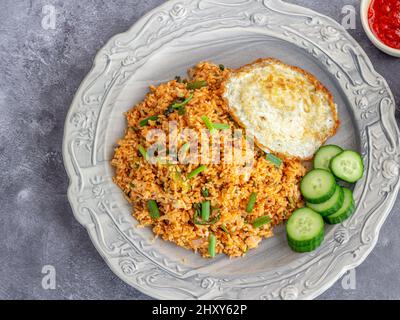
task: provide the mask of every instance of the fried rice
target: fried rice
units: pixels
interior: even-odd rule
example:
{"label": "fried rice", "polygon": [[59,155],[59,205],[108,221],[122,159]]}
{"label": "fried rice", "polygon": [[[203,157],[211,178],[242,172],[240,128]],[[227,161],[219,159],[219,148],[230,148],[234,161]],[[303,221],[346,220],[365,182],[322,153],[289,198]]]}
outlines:
{"label": "fried rice", "polygon": [[[143,101],[126,113],[127,125],[125,137],[118,142],[112,164],[115,168],[114,182],[120,187],[133,207],[133,215],[141,225],[151,227],[155,235],[187,249],[191,249],[205,257],[209,257],[209,240],[212,233],[216,238],[216,253],[224,253],[231,257],[239,257],[259,245],[262,239],[273,236],[273,227],[288,219],[294,210],[304,205],[299,190],[299,182],[307,171],[300,161],[291,159],[282,159],[282,165],[278,166],[266,158],[264,152],[256,148],[251,167],[246,169],[243,163],[225,161],[224,147],[220,149],[219,163],[213,163],[212,159],[206,163],[207,169],[189,180],[188,174],[205,162],[204,158],[194,159],[189,163],[161,161],[150,163],[138,151],[139,145],[146,149],[152,147],[146,136],[153,128],[169,133],[169,122],[175,122],[179,131],[188,128],[200,133],[206,127],[201,117],[205,116],[213,122],[228,124],[232,129],[242,130],[229,114],[227,106],[222,96],[222,85],[232,70],[203,61],[189,71],[189,78],[184,81],[178,79],[150,88],[150,92]],[[207,200],[211,201],[211,225],[196,224],[196,205]],[[176,100],[190,99],[182,112],[165,112]],[[160,216],[157,220],[151,217],[147,205],[148,200],[155,200],[159,208]],[[186,82],[201,81],[206,81],[207,86],[194,90],[188,90]],[[252,193],[257,194],[257,200],[253,210],[248,214],[246,207]],[[254,220],[267,215],[272,221],[259,227],[253,226]],[[155,120],[148,120],[145,126],[140,125],[142,121],[156,115]],[[177,143],[181,147],[187,142],[183,139]],[[246,143],[247,139],[244,133],[241,139]],[[213,144],[217,138],[210,137]],[[201,152],[206,147],[200,146]]]}

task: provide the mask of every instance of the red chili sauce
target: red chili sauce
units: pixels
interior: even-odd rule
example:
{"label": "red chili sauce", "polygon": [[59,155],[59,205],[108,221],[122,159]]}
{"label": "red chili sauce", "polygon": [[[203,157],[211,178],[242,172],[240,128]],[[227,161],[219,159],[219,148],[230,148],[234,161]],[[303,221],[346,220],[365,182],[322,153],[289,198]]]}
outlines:
{"label": "red chili sauce", "polygon": [[368,15],[369,24],[372,30],[375,34],[382,42],[388,46],[393,48],[400,49],[400,0],[373,0],[369,8]]}

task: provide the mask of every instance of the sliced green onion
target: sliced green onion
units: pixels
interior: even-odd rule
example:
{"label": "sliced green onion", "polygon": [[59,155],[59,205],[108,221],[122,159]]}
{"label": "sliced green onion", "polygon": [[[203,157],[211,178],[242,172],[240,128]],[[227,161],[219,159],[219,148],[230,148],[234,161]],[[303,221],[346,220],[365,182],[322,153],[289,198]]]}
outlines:
{"label": "sliced green onion", "polygon": [[201,118],[207,127],[211,134],[213,134],[215,131],[215,129],[212,122],[211,122],[207,116],[202,116]]}
{"label": "sliced green onion", "polygon": [[278,157],[273,154],[269,153],[270,154],[266,154],[266,159],[273,163],[274,164],[279,168],[282,164],[282,160]]}
{"label": "sliced green onion", "polygon": [[217,129],[218,130],[229,130],[231,128],[230,125],[221,123],[212,123],[213,128]]}
{"label": "sliced green onion", "polygon": [[143,146],[139,145],[138,148],[139,151],[145,160],[147,161],[149,160],[149,156],[146,150]]}
{"label": "sliced green onion", "polygon": [[251,213],[253,211],[256,201],[257,197],[257,193],[254,192],[251,194],[246,207],[246,211],[247,213]]}
{"label": "sliced green onion", "polygon": [[222,64],[220,64],[219,67],[221,71],[224,71],[225,70],[225,66]]}
{"label": "sliced green onion", "polygon": [[202,196],[204,197],[208,197],[209,195],[209,190],[207,188],[203,188],[201,192]]}
{"label": "sliced green onion", "polygon": [[190,143],[186,143],[183,145],[182,146],[180,150],[180,152],[184,154],[185,153],[190,149]]}
{"label": "sliced green onion", "polygon": [[202,201],[201,214],[202,220],[206,222],[207,221],[208,221],[210,217],[210,213],[211,203],[210,201],[204,201],[203,203]]}
{"label": "sliced green onion", "polygon": [[220,227],[225,233],[229,234],[229,232],[226,226],[224,225],[226,224],[222,224]]}
{"label": "sliced green onion", "polygon": [[160,217],[160,214],[158,206],[155,200],[149,200],[147,203],[148,208],[150,213],[151,218],[156,219]]}
{"label": "sliced green onion", "polygon": [[171,114],[176,110],[178,110],[178,114],[180,115],[184,115],[186,110],[185,110],[184,106],[192,100],[193,96],[193,94],[191,94],[187,99],[183,101],[175,100],[167,109],[164,113],[165,116],[169,116]]}
{"label": "sliced green onion", "polygon": [[172,108],[177,109],[179,109],[186,105],[186,104],[192,100],[193,96],[193,94],[191,94],[187,99],[180,103],[174,103],[172,104]]}
{"label": "sliced green onion", "polygon": [[203,80],[199,81],[195,81],[187,84],[187,89],[192,90],[194,90],[199,89],[203,87],[207,87],[208,85],[207,81]]}
{"label": "sliced green onion", "polygon": [[209,243],[208,252],[211,258],[214,258],[216,254],[216,239],[215,235],[211,234],[209,238]]}
{"label": "sliced green onion", "polygon": [[253,223],[253,227],[255,228],[259,228],[264,225],[269,224],[271,222],[271,218],[268,216],[263,216],[261,217],[256,219]]}
{"label": "sliced green onion", "polygon": [[190,179],[194,177],[199,174],[205,170],[206,170],[206,166],[202,165],[200,166],[191,172],[187,175],[187,178]]}
{"label": "sliced green onion", "polygon": [[158,120],[159,116],[157,115],[153,116],[152,116],[139,122],[140,127],[143,127],[148,125],[149,123],[149,121],[154,121]]}

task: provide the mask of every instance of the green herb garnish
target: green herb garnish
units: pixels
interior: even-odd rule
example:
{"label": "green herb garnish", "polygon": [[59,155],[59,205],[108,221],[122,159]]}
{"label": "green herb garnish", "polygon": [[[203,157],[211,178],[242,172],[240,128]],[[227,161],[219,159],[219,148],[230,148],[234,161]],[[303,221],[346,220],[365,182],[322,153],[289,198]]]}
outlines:
{"label": "green herb garnish", "polygon": [[186,105],[191,99],[192,101],[193,95],[192,93],[188,98],[183,101],[184,102],[178,103],[176,102],[172,104],[173,109],[179,109]]}
{"label": "green herb garnish", "polygon": [[138,149],[140,153],[147,162],[149,160],[149,156],[146,150],[143,146],[139,145],[138,148]]}
{"label": "green herb garnish", "polygon": [[175,100],[167,109],[164,113],[165,116],[169,116],[171,114],[176,110],[178,110],[178,114],[180,115],[184,115],[186,111],[185,109],[185,105],[189,103],[192,99],[193,98],[193,94],[191,94],[188,98],[182,101],[183,100]]}
{"label": "green herb garnish", "polygon": [[230,125],[221,123],[212,123],[214,129],[221,130],[229,130],[231,128]]}
{"label": "green herb garnish", "polygon": [[209,243],[208,252],[211,258],[214,258],[216,254],[216,239],[215,235],[211,234],[209,238]]}
{"label": "green herb garnish", "polygon": [[208,222],[210,216],[211,208],[211,202],[209,201],[203,201],[201,205],[201,213],[202,221]]}
{"label": "green herb garnish", "polygon": [[192,90],[194,90],[199,89],[203,87],[207,87],[208,85],[207,81],[203,80],[199,80],[201,81],[196,81],[188,83],[187,84],[187,89]]}
{"label": "green herb garnish", "polygon": [[149,200],[147,203],[147,204],[151,218],[156,219],[160,217],[160,214],[158,206],[155,200]]}
{"label": "green herb garnish", "polygon": [[158,120],[159,116],[157,115],[153,116],[152,116],[143,120],[139,122],[140,127],[143,127],[148,125],[149,123],[149,121],[154,121]]}
{"label": "green herb garnish", "polygon": [[201,117],[201,118],[207,127],[211,134],[213,134],[216,130],[213,125],[213,124],[208,117],[204,115],[204,116]]}
{"label": "green herb garnish", "polygon": [[190,179],[196,176],[205,170],[206,170],[206,166],[202,165],[200,166],[191,172],[187,175],[187,178]]}
{"label": "green herb garnish", "polygon": [[255,228],[259,228],[265,225],[270,223],[272,221],[270,217],[268,216],[263,216],[261,217],[256,219],[253,223],[253,227]]}
{"label": "green herb garnish", "polygon": [[182,146],[180,150],[180,154],[181,153],[185,154],[190,148],[190,143],[186,143],[183,145]]}
{"label": "green herb garnish", "polygon": [[266,154],[266,159],[274,164],[279,168],[280,168],[282,164],[282,160],[278,157],[273,154],[269,153],[270,154]]}
{"label": "green herb garnish", "polygon": [[253,211],[256,201],[257,197],[257,193],[254,192],[251,194],[246,207],[246,211],[247,213],[251,213]]}

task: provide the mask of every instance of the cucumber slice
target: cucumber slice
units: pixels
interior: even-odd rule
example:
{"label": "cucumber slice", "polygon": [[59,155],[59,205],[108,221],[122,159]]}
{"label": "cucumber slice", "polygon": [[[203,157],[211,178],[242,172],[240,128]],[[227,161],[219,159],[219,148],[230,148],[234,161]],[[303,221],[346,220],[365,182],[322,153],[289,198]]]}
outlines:
{"label": "cucumber slice", "polygon": [[296,252],[301,253],[311,252],[315,250],[320,246],[324,239],[324,237],[322,236],[320,241],[306,246],[296,246],[288,242],[289,246],[292,250]]}
{"label": "cucumber slice", "polygon": [[346,188],[342,188],[343,190],[344,195],[344,199],[342,207],[335,213],[331,215],[324,217],[324,220],[329,224],[336,224],[340,223],[344,221],[352,215],[355,209],[355,205],[352,191],[350,189]]}
{"label": "cucumber slice", "polygon": [[317,212],[323,217],[333,214],[339,210],[342,207],[344,199],[344,192],[342,188],[338,185],[337,184],[335,192],[332,197],[328,200],[320,204],[316,204],[308,203],[307,201],[307,207]]}
{"label": "cucumber slice", "polygon": [[324,239],[324,233],[322,233],[317,237],[315,238],[313,242],[306,245],[297,245],[288,238],[288,242],[289,246],[293,251],[301,253],[314,251],[315,249],[319,247]]}
{"label": "cucumber slice", "polygon": [[314,169],[305,175],[301,182],[300,187],[301,192],[306,201],[310,203],[317,204],[322,203],[328,200],[332,197],[335,192],[336,188],[336,182],[334,177],[329,171],[321,169]]}
{"label": "cucumber slice", "polygon": [[324,169],[330,171],[330,163],[333,158],[339,154],[343,152],[343,149],[338,146],[334,145],[328,145],[321,147],[317,152],[314,158],[313,165],[314,165],[314,169]]}
{"label": "cucumber slice", "polygon": [[334,175],[345,182],[354,183],[362,178],[364,169],[363,161],[359,153],[355,152],[356,151],[347,150],[338,155],[331,160],[330,167]]}
{"label": "cucumber slice", "polygon": [[319,214],[312,210],[308,208],[302,208],[295,211],[289,219],[286,225],[286,230],[288,242],[289,246],[296,252],[308,252],[313,250],[320,246],[324,238],[324,222],[322,218]]}

